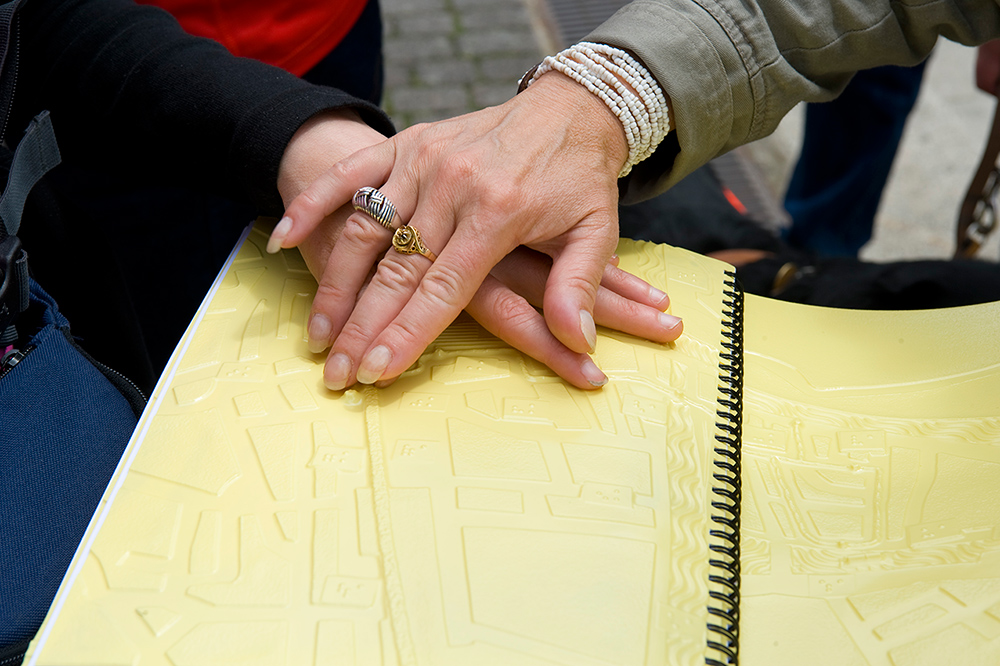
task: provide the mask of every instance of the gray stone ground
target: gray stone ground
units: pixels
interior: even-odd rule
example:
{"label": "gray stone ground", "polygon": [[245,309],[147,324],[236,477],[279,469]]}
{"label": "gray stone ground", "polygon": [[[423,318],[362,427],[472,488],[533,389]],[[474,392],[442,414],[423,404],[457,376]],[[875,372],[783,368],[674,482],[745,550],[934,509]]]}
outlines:
{"label": "gray stone ground", "polygon": [[[380,0],[385,23],[386,91],[384,105],[400,129],[418,122],[438,120],[504,102],[513,95],[519,76],[545,54],[554,50],[558,42],[545,22],[544,0]],[[949,256],[958,206],[984,147],[994,108],[993,99],[975,89],[973,81],[974,50],[942,40],[932,57],[918,103],[910,119],[878,216],[874,240],[863,250],[862,256],[875,260]],[[800,144],[801,110],[795,110],[773,136],[741,150],[758,163],[779,198]],[[981,254],[994,260],[1000,257],[1000,231]]]}
{"label": "gray stone ground", "polygon": [[521,0],[381,0],[385,29],[386,85],[384,105],[399,129],[417,123],[441,119],[502,103],[513,95],[521,74],[538,62],[543,54],[534,35],[528,10]]}

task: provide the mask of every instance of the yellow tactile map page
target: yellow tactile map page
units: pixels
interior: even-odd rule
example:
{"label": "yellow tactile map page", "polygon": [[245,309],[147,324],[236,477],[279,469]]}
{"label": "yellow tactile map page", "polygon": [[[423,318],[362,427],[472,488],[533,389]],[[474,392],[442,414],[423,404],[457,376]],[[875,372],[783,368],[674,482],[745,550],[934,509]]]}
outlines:
{"label": "yellow tactile map page", "polygon": [[[36,663],[62,666],[136,664],[692,665],[705,663],[711,512],[724,266],[693,254],[648,244],[622,243],[622,265],[669,291],[687,332],[675,345],[660,346],[602,330],[596,356],[612,380],[601,392],[576,391],[464,320],[451,327],[406,376],[388,389],[329,393],[321,386],[320,357],[307,353],[303,330],[314,284],[297,254],[263,255],[266,234],[253,231],[187,341],[145,433],[128,450],[135,456],[107,512],[96,521],[46,624]],[[739,659],[744,666],[922,666],[1000,664],[1000,304],[928,312],[878,313],[827,310],[747,297],[742,480],[742,589]]]}
{"label": "yellow tactile map page", "polygon": [[674,312],[684,312],[686,336],[675,344],[659,345],[602,330],[596,359],[612,380],[602,391],[578,391],[464,319],[453,325],[398,382],[387,388],[328,392],[321,381],[323,355],[309,354],[303,329],[316,285],[296,252],[265,255],[266,228],[254,228],[178,351],[145,417],[114,482],[46,622],[33,663],[66,666],[253,664],[464,665],[698,665],[705,664],[709,597],[709,539],[718,397],[725,265],[703,257],[650,244],[622,246],[622,263],[671,293]]}
{"label": "yellow tactile map page", "polygon": [[809,664],[813,666],[1000,665],[1000,303],[920,313],[859,312],[806,307],[747,296],[745,312],[745,372],[743,450],[741,663],[747,666]]}

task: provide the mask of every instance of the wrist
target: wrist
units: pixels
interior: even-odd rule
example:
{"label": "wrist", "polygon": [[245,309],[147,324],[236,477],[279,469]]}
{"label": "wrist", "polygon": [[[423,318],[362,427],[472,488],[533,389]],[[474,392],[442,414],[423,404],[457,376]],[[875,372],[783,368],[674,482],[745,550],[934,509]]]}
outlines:
{"label": "wrist", "polygon": [[558,72],[549,72],[537,78],[522,96],[538,99],[540,105],[549,112],[564,118],[576,128],[576,134],[580,142],[591,142],[599,153],[605,156],[607,171],[618,174],[628,159],[629,146],[623,125],[615,114],[597,97],[578,83]]}
{"label": "wrist", "polygon": [[634,165],[648,158],[656,149],[671,129],[668,100],[656,79],[638,60],[624,50],[604,44],[581,41],[553,56],[549,56],[522,77],[518,92],[522,91],[550,72],[558,72],[585,89],[604,104],[621,123],[628,148],[627,160],[619,173],[619,178],[626,176]]}

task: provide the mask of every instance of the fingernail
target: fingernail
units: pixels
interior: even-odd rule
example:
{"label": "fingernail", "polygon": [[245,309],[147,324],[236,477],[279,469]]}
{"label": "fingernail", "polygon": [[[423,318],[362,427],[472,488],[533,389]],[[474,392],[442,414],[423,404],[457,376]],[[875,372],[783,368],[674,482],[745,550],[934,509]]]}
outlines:
{"label": "fingernail", "polygon": [[610,263],[617,267],[620,263],[620,259],[619,255],[615,254],[613,254],[610,259]]}
{"label": "fingernail", "polygon": [[597,335],[595,323],[592,314],[584,309],[580,311],[581,330],[589,347],[589,350],[592,354],[596,348],[597,339]]}
{"label": "fingernail", "polygon": [[650,286],[648,293],[650,300],[654,303],[660,303],[664,302],[668,298],[666,293],[661,290],[654,287]]}
{"label": "fingernail", "polygon": [[267,253],[272,254],[276,253],[280,250],[285,239],[292,227],[292,219],[286,216],[281,219],[272,232],[267,244],[266,249]]}
{"label": "fingernail", "polygon": [[319,314],[314,314],[310,319],[307,327],[308,335],[308,347],[311,353],[318,353],[323,351],[329,346],[332,327],[330,320],[325,315]]}
{"label": "fingernail", "polygon": [[324,371],[324,383],[327,388],[331,390],[340,390],[345,389],[352,365],[350,358],[346,354],[338,352],[334,354],[327,360]]}
{"label": "fingernail", "polygon": [[383,345],[380,345],[371,350],[362,361],[357,373],[357,382],[364,384],[372,384],[381,378],[391,360],[392,355],[389,349]]}
{"label": "fingernail", "polygon": [[608,381],[608,377],[604,374],[594,362],[593,360],[588,357],[581,365],[581,370],[584,376],[591,385],[598,387],[605,385]]}
{"label": "fingernail", "polygon": [[666,330],[670,330],[682,324],[682,319],[678,317],[665,313],[660,313],[658,317],[660,325]]}

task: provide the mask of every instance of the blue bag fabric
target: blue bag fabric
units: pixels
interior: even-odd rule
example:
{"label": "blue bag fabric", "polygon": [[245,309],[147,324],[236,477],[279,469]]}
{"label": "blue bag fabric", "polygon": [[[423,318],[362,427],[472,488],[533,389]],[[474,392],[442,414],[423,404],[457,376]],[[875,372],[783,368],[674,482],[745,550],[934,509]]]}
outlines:
{"label": "blue bag fabric", "polygon": [[0,665],[16,664],[15,656],[37,632],[82,536],[129,439],[146,400],[127,380],[89,358],[74,342],[68,324],[51,297],[32,280],[29,309],[18,318],[19,329],[34,324],[21,360],[0,375],[0,551]]}

